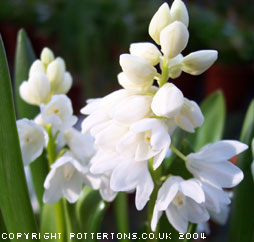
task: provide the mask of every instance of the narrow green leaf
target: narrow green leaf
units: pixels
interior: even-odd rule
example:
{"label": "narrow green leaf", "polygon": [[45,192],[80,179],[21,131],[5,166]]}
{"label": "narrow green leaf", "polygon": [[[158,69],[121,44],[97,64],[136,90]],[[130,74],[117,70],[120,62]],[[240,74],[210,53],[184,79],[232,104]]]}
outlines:
{"label": "narrow green leaf", "polygon": [[[29,198],[27,186],[25,178],[24,171],[16,125],[13,100],[10,77],[5,53],[3,43],[1,38],[0,43],[0,98],[0,111],[1,115],[0,124],[0,187],[1,194],[0,199],[0,206],[6,227],[8,232],[17,233],[17,232],[24,233],[29,233],[36,232],[37,230],[34,216]],[[25,239],[21,239],[18,241],[26,241]]]}
{"label": "narrow green leaf", "polygon": [[[251,164],[253,160],[251,149],[249,149],[239,156],[237,165],[243,170],[244,174],[244,180],[236,187],[233,201],[232,212],[230,227],[230,241],[235,242],[253,242],[254,240],[254,183],[251,171]],[[254,136],[254,99],[249,106],[243,126],[240,140],[245,143],[251,146],[251,142]]]}
{"label": "narrow green leaf", "polygon": [[215,142],[221,139],[223,134],[226,113],[225,102],[223,94],[221,91],[217,91],[208,97],[202,102],[200,106],[204,116],[205,120],[203,125],[199,128],[197,130],[194,134],[189,135],[188,139],[190,140],[190,143],[194,144],[193,147],[195,151],[198,151],[206,144]]}
{"label": "narrow green leaf", "polygon": [[88,234],[88,241],[97,241],[95,237],[91,239],[91,233],[95,233],[99,231],[100,229],[101,223],[105,213],[108,207],[108,204],[102,200],[100,195],[98,191],[93,190],[86,186],[81,197],[77,203],[76,208],[76,214],[80,227],[81,231]]}
{"label": "narrow green leaf", "polygon": [[[39,113],[39,108],[28,104],[22,100],[19,94],[19,87],[23,81],[28,79],[28,75],[29,71],[31,65],[35,59],[35,55],[30,41],[26,34],[25,30],[21,29],[18,33],[17,40],[15,62],[15,95],[16,111],[17,119],[25,118],[32,119]],[[43,155],[34,161],[30,166],[34,186],[36,195],[41,209],[43,205],[42,199],[44,190],[43,185],[45,179],[48,173],[48,165],[47,160],[44,153]]]}

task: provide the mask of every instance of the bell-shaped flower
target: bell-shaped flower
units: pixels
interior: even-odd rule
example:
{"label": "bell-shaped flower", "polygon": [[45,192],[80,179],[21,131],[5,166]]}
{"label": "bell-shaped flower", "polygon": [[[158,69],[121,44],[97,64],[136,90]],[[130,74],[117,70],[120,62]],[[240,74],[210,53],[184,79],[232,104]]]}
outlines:
{"label": "bell-shaped flower", "polygon": [[46,105],[41,104],[41,112],[43,123],[47,124],[51,124],[54,131],[58,130],[63,131],[64,131],[72,127],[77,121],[77,117],[73,115],[73,111],[71,102],[69,98],[65,95],[61,94],[62,95],[53,95],[51,101]]}
{"label": "bell-shaped flower", "polygon": [[186,27],[188,27],[189,21],[189,17],[187,9],[185,5],[182,0],[173,0],[175,1],[172,3],[170,12],[171,16],[171,21],[173,22],[175,21],[179,21],[185,24]]}
{"label": "bell-shaped flower", "polygon": [[130,127],[130,131],[123,136],[122,137],[117,144],[117,149],[118,153],[119,153],[127,158],[133,159],[136,161],[140,161],[147,160],[153,157],[153,168],[156,169],[160,166],[168,151],[171,141],[166,124],[161,120],[153,118],[147,118],[139,121],[135,123]]}
{"label": "bell-shaped flower", "polygon": [[156,70],[150,62],[140,57],[131,55],[129,54],[124,54],[120,55],[120,64],[124,73],[128,79],[128,80],[134,84],[151,86],[153,83],[154,78],[157,72]]}
{"label": "bell-shaped flower", "polygon": [[171,19],[169,6],[168,5],[167,3],[163,3],[154,15],[149,25],[149,34],[154,41],[158,44],[160,44],[160,34],[163,29],[170,24]]}
{"label": "bell-shaped flower", "polygon": [[197,153],[192,153],[187,156],[187,160],[186,165],[187,169],[197,178],[202,180],[207,181],[219,187],[230,188],[235,186],[239,184],[242,180],[244,176],[242,171],[228,160],[242,152],[248,148],[248,146],[240,142],[231,140],[222,140],[224,141],[219,141],[212,144],[209,144],[204,147]]}
{"label": "bell-shaped flower", "polygon": [[89,134],[91,133],[86,133],[84,134],[73,128],[70,128],[70,129],[64,132],[64,136],[66,143],[70,149],[75,158],[79,160],[79,161],[83,166],[88,167],[89,165],[90,160],[95,153],[94,144],[94,138]]}
{"label": "bell-shaped flower", "polygon": [[134,43],[130,45],[130,54],[136,56],[140,57],[147,60],[148,61],[154,66],[158,64],[160,62],[160,58],[162,55],[161,53],[155,45],[151,43],[147,42],[142,42],[140,43]]}
{"label": "bell-shaped flower", "polygon": [[182,108],[182,107],[184,103],[184,97],[182,93],[174,84],[170,83],[166,83],[160,88],[154,96],[152,102],[151,107],[153,112],[158,116],[162,117],[171,118],[177,115]]}
{"label": "bell-shaped flower", "polygon": [[112,172],[110,183],[111,190],[118,192],[123,191],[131,191],[136,189],[136,193],[135,202],[137,210],[142,210],[148,201],[153,190],[154,186],[150,173],[148,169],[148,161],[138,162],[133,162],[132,160],[120,161],[118,165]]}
{"label": "bell-shaped flower", "polygon": [[192,75],[199,75],[206,71],[208,69],[209,69],[212,64],[216,61],[218,56],[218,52],[215,50],[201,50],[199,51],[193,52],[183,58],[181,65],[182,65],[182,71],[183,71]]}
{"label": "bell-shaped flower", "polygon": [[180,177],[172,176],[167,179],[160,188],[154,209],[151,225],[152,230],[155,231],[158,222],[164,210],[168,219],[172,226],[178,231],[182,233],[186,233],[188,226],[188,222],[197,223],[205,222],[209,219],[209,215],[206,209],[204,208],[205,196],[199,181],[195,179],[184,180]]}
{"label": "bell-shaped flower", "polygon": [[19,90],[21,98],[28,103],[34,105],[38,105],[48,102],[50,97],[50,84],[46,76],[46,75],[41,72],[35,71],[36,72],[32,72],[28,80],[29,81],[24,81],[20,86]]}
{"label": "bell-shaped flower", "polygon": [[22,119],[17,121],[17,127],[20,145],[21,149],[22,157],[24,165],[28,165],[41,155],[44,147],[45,145],[45,133],[42,127],[41,127],[34,122],[34,121],[26,119]]}
{"label": "bell-shaped flower", "polygon": [[81,164],[70,155],[70,153],[66,153],[61,157],[51,166],[51,170],[47,176],[44,185],[45,190],[44,192],[43,199],[44,203],[51,203],[49,204],[56,203],[63,195],[71,204],[77,201],[81,193],[83,186],[85,182],[85,175],[84,175],[87,171]]}
{"label": "bell-shaped flower", "polygon": [[72,83],[72,78],[69,72],[66,72],[66,70],[65,63],[63,59],[59,57],[58,57],[48,65],[47,70],[47,76],[50,82],[51,90],[52,94],[64,94],[68,92],[71,87]]}
{"label": "bell-shaped flower", "polygon": [[195,128],[199,127],[203,124],[204,120],[204,117],[197,103],[193,101],[191,101],[186,98],[184,98],[184,103],[180,111],[175,117],[175,121],[178,126],[184,130],[188,132],[195,132]]}
{"label": "bell-shaped flower", "polygon": [[164,54],[167,58],[173,58],[175,57],[183,51],[187,45],[189,37],[189,33],[186,26],[181,22],[179,21],[175,21],[162,30],[160,34],[160,39],[161,49]]}
{"label": "bell-shaped flower", "polygon": [[41,61],[46,67],[55,59],[54,54],[49,48],[46,47],[44,48],[43,49],[40,56]]}

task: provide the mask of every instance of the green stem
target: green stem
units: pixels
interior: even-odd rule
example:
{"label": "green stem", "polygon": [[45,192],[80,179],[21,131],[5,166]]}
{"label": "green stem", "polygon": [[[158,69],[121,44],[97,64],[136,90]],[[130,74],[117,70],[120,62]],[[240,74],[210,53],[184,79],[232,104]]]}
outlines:
{"label": "green stem", "polygon": [[[158,192],[160,187],[160,183],[161,169],[160,167],[156,170],[153,169],[153,159],[150,159],[148,164],[149,166],[149,170],[153,180],[154,184],[154,188],[149,201],[147,211],[147,219],[148,223],[147,230],[147,234],[152,233],[151,227],[151,223],[153,214],[154,207],[156,202]],[[147,239],[148,241],[152,241],[156,242],[158,237],[159,230],[159,226],[157,224],[157,229],[156,229],[154,238],[153,240]]]}
{"label": "green stem", "polygon": [[175,147],[172,145],[171,144],[170,148],[177,156],[186,162],[187,160],[186,156]]}
{"label": "green stem", "polygon": [[57,153],[56,149],[55,138],[52,132],[52,126],[47,124],[46,129],[48,133],[48,139],[49,137],[47,148],[47,152],[49,164],[49,166],[53,164],[55,161],[57,157]]}
{"label": "green stem", "polygon": [[[198,224],[190,223],[189,224],[187,233],[189,233],[193,235],[193,233],[195,233],[197,225]],[[193,240],[191,239],[187,239],[185,236],[184,242],[191,241]]]}
{"label": "green stem", "polygon": [[[129,233],[129,227],[128,220],[129,222],[128,215],[128,195],[125,193],[122,192],[117,195],[114,205],[114,208],[115,212],[117,229],[119,233]],[[128,238],[124,238],[120,240],[123,242],[129,242]]]}
{"label": "green stem", "polygon": [[159,87],[162,87],[168,80],[169,72],[168,61],[166,57],[164,55],[163,65],[161,77],[159,81],[158,80],[159,84]]}

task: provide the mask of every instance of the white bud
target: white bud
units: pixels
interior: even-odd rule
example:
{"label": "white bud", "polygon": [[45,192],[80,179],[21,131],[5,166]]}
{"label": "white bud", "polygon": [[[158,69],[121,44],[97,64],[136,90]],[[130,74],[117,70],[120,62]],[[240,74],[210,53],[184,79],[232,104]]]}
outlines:
{"label": "white bud", "polygon": [[163,3],[154,15],[149,25],[149,34],[152,38],[157,44],[160,44],[160,33],[165,27],[169,25],[171,20],[170,11],[169,7],[167,3]]}
{"label": "white bud", "polygon": [[28,103],[34,105],[38,105],[38,106],[43,103],[47,103],[50,97],[50,86],[49,81],[45,74],[44,74],[40,72],[33,72],[30,77],[28,81],[25,81],[21,84],[19,89],[21,98],[27,102]]}
{"label": "white bud", "polygon": [[54,59],[55,58],[53,52],[48,48],[46,47],[42,50],[40,58],[43,64],[47,66],[47,65],[51,63]]}
{"label": "white bud", "polygon": [[172,21],[179,21],[183,23],[187,27],[188,27],[189,21],[189,17],[187,9],[183,1],[179,0],[176,0],[172,3],[170,13],[171,13]]}
{"label": "white bud", "polygon": [[188,132],[194,132],[195,130],[195,128],[199,127],[203,124],[204,120],[204,117],[197,103],[193,101],[191,101],[185,98],[184,100],[184,104],[181,110],[177,116],[175,117],[175,121],[178,126],[184,130]]}
{"label": "white bud", "polygon": [[146,60],[142,58],[128,54],[124,54],[120,55],[120,64],[128,80],[134,84],[143,85],[148,84],[152,85],[152,83],[157,72],[155,68]]}
{"label": "white bud", "polygon": [[184,102],[184,98],[182,93],[174,84],[170,83],[166,83],[159,89],[153,98],[151,106],[152,110],[156,116],[171,118],[178,114],[182,107]]}
{"label": "white bud", "polygon": [[191,53],[182,59],[182,70],[187,73],[194,75],[198,75],[201,74],[207,70],[216,60],[218,56],[218,52],[215,50],[200,50],[202,51],[198,51]]}
{"label": "white bud", "polygon": [[160,39],[161,47],[162,51],[167,58],[173,58],[183,51],[187,45],[189,37],[189,35],[188,31],[186,27],[182,22],[176,21],[171,24],[162,30],[161,34],[160,35]]}
{"label": "white bud", "polygon": [[72,81],[73,82],[71,74],[69,72],[65,72],[64,74],[64,78],[62,82],[55,91],[55,94],[66,94],[70,89],[72,85]]}
{"label": "white bud", "polygon": [[63,59],[59,57],[58,57],[48,65],[47,70],[47,76],[50,82],[51,88],[52,93],[54,93],[58,91],[60,85],[62,85],[63,79],[64,81],[65,67],[65,63]]}
{"label": "white bud", "polygon": [[135,43],[130,45],[130,51],[131,55],[137,56],[145,59],[151,63],[154,66],[158,64],[160,60],[161,54],[161,53],[155,45],[151,43],[147,42],[142,42],[144,43]]}
{"label": "white bud", "polygon": [[29,78],[32,74],[32,73],[36,72],[40,72],[45,74],[45,69],[43,63],[39,60],[35,60],[37,61],[34,61],[30,68],[29,73]]}

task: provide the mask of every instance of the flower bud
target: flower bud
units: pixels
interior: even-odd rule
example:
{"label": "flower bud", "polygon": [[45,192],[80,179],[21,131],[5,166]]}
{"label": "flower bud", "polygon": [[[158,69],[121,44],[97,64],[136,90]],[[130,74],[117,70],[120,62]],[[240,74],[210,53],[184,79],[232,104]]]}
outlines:
{"label": "flower bud", "polygon": [[128,54],[123,54],[121,55],[120,56],[120,64],[128,80],[134,84],[143,85],[148,83],[151,84],[157,71],[156,70],[148,61],[142,58]]}
{"label": "flower bud", "polygon": [[195,132],[195,128],[199,127],[203,124],[204,120],[204,117],[197,103],[193,101],[191,101],[185,98],[184,100],[184,104],[181,110],[177,116],[175,117],[175,121],[178,126],[184,130],[188,132]]}
{"label": "flower bud", "polygon": [[162,51],[167,58],[173,58],[179,54],[183,50],[184,50],[188,42],[189,36],[189,35],[188,31],[186,27],[182,22],[176,21],[175,21],[161,31],[160,38],[161,47]]}
{"label": "flower bud", "polygon": [[59,57],[58,57],[48,65],[47,70],[47,76],[50,82],[51,88],[51,92],[53,93],[57,92],[57,91],[60,87],[58,86],[62,85],[63,79],[64,81],[65,67],[65,63],[63,59]]}
{"label": "flower bud", "polygon": [[171,20],[170,11],[169,7],[167,3],[163,3],[154,15],[149,25],[149,34],[152,38],[157,44],[160,44],[160,33],[165,27],[169,25]]}
{"label": "flower bud", "polygon": [[218,54],[219,53],[215,50],[200,50],[202,51],[198,51],[191,53],[182,59],[182,70],[187,73],[194,75],[198,75],[203,73],[204,72],[216,61]]}
{"label": "flower bud", "polygon": [[40,58],[43,64],[46,66],[51,63],[54,59],[55,58],[53,52],[48,48],[46,47],[42,50]]}
{"label": "flower bud", "polygon": [[32,73],[36,72],[40,72],[45,74],[45,68],[43,64],[40,60],[35,60],[37,61],[34,61],[30,68],[29,73],[29,78],[32,74]]}
{"label": "flower bud", "polygon": [[20,90],[19,88],[21,98],[27,102],[28,103],[34,105],[38,105],[38,106],[43,103],[47,103],[50,97],[50,85],[48,79],[45,74],[44,74],[40,72],[33,72],[29,78],[29,80],[23,82],[20,86]]}
{"label": "flower bud", "polygon": [[144,42],[142,43],[135,43],[130,45],[130,54],[136,56],[140,57],[147,60],[148,61],[154,66],[158,64],[160,60],[161,54],[157,47],[153,44],[148,42]]}
{"label": "flower bud", "polygon": [[156,116],[171,118],[178,114],[182,107],[184,102],[184,98],[182,93],[174,84],[170,83],[166,83],[159,89],[153,98],[151,106],[152,110]]}
{"label": "flower bud", "polygon": [[172,3],[170,12],[171,14],[171,21],[179,21],[183,23],[187,28],[189,23],[189,18],[187,9],[184,3],[180,0],[176,0]]}
{"label": "flower bud", "polygon": [[73,82],[71,74],[69,72],[65,72],[64,74],[64,78],[62,82],[55,91],[54,94],[66,94],[70,89],[72,85],[72,81]]}

